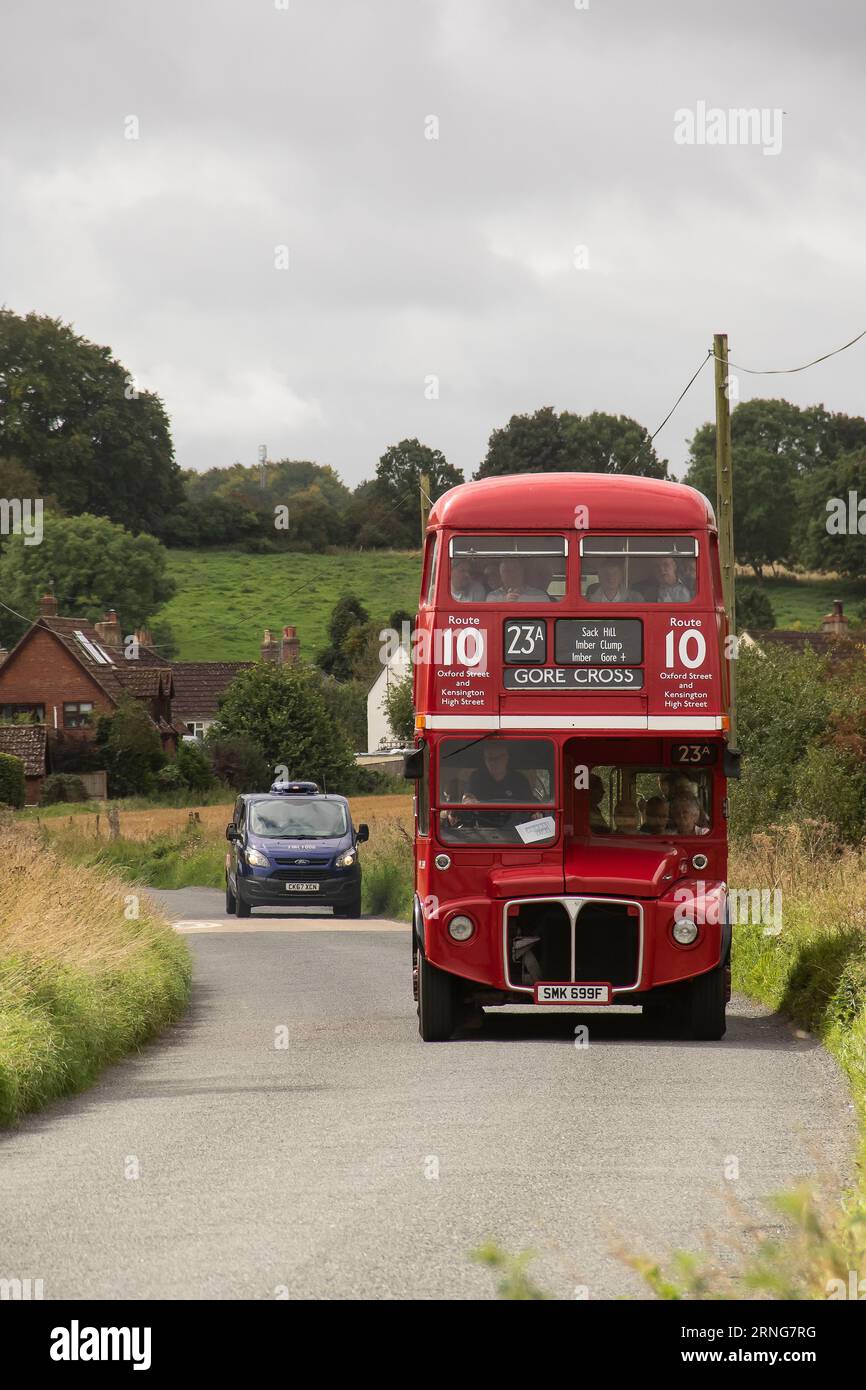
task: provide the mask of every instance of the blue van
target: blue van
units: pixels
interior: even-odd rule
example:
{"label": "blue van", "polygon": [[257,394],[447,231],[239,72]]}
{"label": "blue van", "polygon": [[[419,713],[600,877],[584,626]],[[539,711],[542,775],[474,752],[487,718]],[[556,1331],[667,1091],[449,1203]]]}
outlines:
{"label": "blue van", "polygon": [[239,795],[233,817],[225,832],[230,845],[226,857],[226,913],[248,918],[254,906],[314,905],[333,908],[335,915],[357,919],[361,914],[361,868],[357,846],[370,838],[366,824],[354,827],[346,797],[320,793],[314,783],[290,783],[265,793]]}

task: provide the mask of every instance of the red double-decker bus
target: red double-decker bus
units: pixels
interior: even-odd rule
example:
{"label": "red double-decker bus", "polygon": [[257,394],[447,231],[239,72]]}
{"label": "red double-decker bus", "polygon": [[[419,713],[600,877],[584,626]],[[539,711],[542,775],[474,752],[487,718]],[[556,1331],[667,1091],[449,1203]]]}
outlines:
{"label": "red double-decker bus", "polygon": [[727,902],[726,776],[735,772],[735,754],[728,750],[727,636],[714,512],[704,496],[682,484],[634,477],[568,473],[490,479],[456,487],[437,500],[429,516],[417,628],[414,634],[416,740],[405,773],[416,780],[413,976],[422,1039],[450,1038],[466,1012],[497,1004],[593,1006],[634,1005],[692,1037],[716,1040],[724,1035],[731,935]]}

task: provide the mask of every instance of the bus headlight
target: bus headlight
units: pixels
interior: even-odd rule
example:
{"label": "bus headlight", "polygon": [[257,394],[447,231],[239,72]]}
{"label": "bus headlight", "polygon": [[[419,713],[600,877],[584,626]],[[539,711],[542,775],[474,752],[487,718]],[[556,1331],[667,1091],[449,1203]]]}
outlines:
{"label": "bus headlight", "polygon": [[693,944],[697,937],[699,932],[698,926],[693,920],[685,918],[685,919],[675,921],[672,928],[672,934],[676,942],[681,945],[685,946]]}
{"label": "bus headlight", "polygon": [[465,915],[456,915],[448,922],[448,930],[449,934],[454,940],[462,942],[468,940],[474,933],[475,929],[475,925],[472,919]]}

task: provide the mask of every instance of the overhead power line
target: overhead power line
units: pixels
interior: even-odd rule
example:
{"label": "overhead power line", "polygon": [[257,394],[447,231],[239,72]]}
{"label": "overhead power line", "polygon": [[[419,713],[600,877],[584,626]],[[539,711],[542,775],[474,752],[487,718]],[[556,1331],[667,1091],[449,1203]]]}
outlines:
{"label": "overhead power line", "polygon": [[848,342],[840,347],[833,350],[799,366],[789,368],[761,369],[749,368],[729,361],[728,365],[743,373],[758,375],[793,374],[798,373],[822,362],[850,348],[866,336],[865,329]]}

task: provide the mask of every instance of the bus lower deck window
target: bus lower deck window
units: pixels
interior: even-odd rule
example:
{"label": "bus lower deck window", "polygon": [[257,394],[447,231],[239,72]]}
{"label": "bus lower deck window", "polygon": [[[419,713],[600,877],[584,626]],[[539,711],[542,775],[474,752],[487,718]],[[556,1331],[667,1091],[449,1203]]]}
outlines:
{"label": "bus lower deck window", "polygon": [[554,748],[549,740],[510,738],[444,739],[439,752],[439,836],[447,843],[475,842],[520,844],[551,842],[557,832],[553,811],[555,799]]}
{"label": "bus lower deck window", "polygon": [[594,835],[702,836],[709,833],[711,826],[711,773],[694,769],[689,774],[668,768],[644,768],[628,765],[614,766],[595,766],[590,771],[588,788],[582,793],[588,800],[589,832]]}

